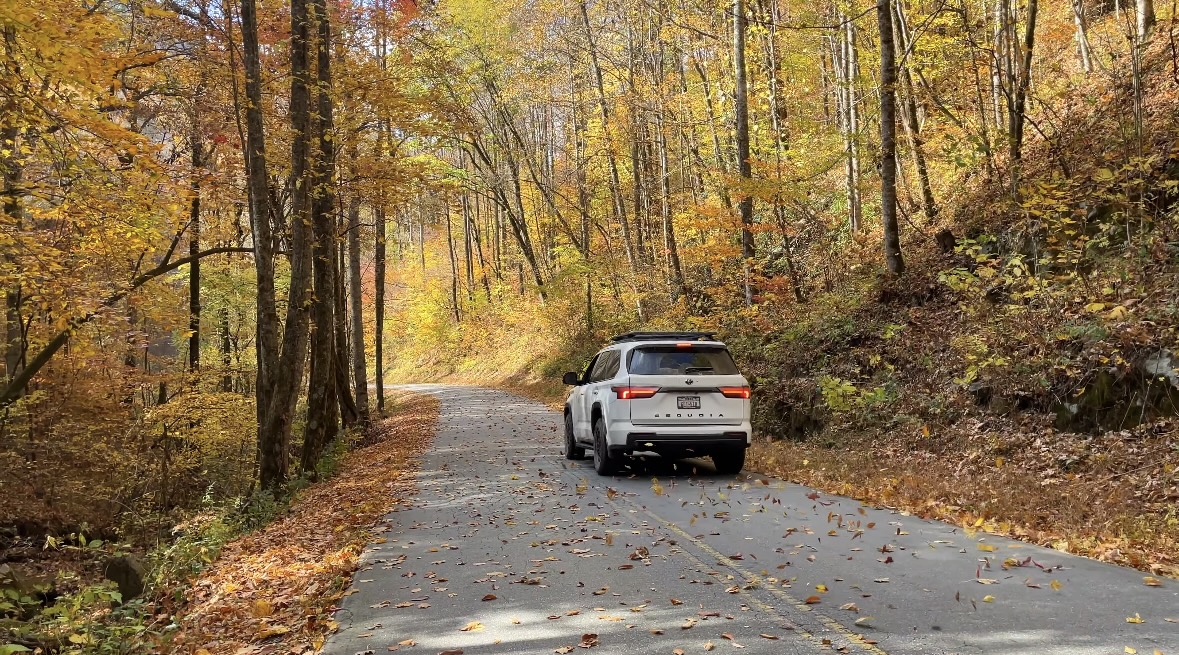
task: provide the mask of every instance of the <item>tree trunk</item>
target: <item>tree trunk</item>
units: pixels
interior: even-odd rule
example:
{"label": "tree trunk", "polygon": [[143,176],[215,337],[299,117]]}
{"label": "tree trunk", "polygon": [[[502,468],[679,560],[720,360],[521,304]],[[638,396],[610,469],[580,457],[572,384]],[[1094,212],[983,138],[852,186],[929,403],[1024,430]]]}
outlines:
{"label": "tree trunk", "polygon": [[[0,173],[3,177],[3,212],[14,229],[23,230],[24,218],[21,200],[23,193],[21,189],[24,167],[17,155],[20,151],[22,131],[18,126],[16,97],[8,96],[0,107]],[[21,313],[23,294],[19,283],[5,291],[5,307],[4,354],[3,360],[5,381],[10,382],[20,374],[24,364],[27,346]],[[4,48],[4,72],[7,79],[15,79],[19,71],[15,58],[16,38],[16,27],[10,24],[3,26]],[[14,265],[18,263],[13,253],[5,252],[4,257],[6,264]],[[24,394],[23,386],[15,390],[17,394]]]}
{"label": "tree trunk", "polygon": [[384,325],[386,270],[386,221],[385,210],[383,204],[375,209],[375,219],[374,286],[374,317],[375,321],[374,332],[375,365],[374,367],[378,414],[383,414],[384,410]]}
{"label": "tree trunk", "polygon": [[[747,25],[744,0],[733,0],[733,54],[735,77],[735,126],[738,175],[743,184],[750,185],[752,181],[749,135],[748,96],[745,55],[745,36]],[[753,301],[753,291],[750,278],[750,266],[756,254],[752,230],[753,220],[753,198],[750,189],[746,188],[741,191],[742,198],[738,204],[741,226],[740,240],[742,249],[745,306],[751,306]]]}
{"label": "tree trunk", "polygon": [[364,332],[360,242],[360,197],[354,193],[349,201],[348,216],[349,224],[347,237],[352,339],[352,357],[353,377],[358,418],[362,427],[367,427],[370,421],[367,374],[367,368]]}
{"label": "tree trunk", "polygon": [[849,182],[851,191],[849,204],[850,221],[853,232],[862,228],[862,200],[860,188],[861,176],[860,172],[859,139],[858,83],[859,77],[858,47],[854,22],[845,18],[845,46],[846,50],[845,63],[846,67],[845,76],[847,83],[846,100],[848,139],[848,150]]}
{"label": "tree trunk", "polygon": [[313,340],[307,404],[307,413],[301,464],[305,472],[315,471],[323,451],[337,433],[337,396],[335,370],[336,241],[335,194],[331,178],[334,169],[333,126],[333,109],[331,96],[330,49],[330,26],[324,0],[294,0],[298,2],[309,2],[316,20],[318,36],[317,61],[317,116],[315,132],[317,146],[312,175],[311,223],[314,236],[313,259],[314,299],[312,305]]}
{"label": "tree trunk", "polygon": [[[458,273],[452,228],[451,214],[449,204],[449,200],[447,198],[444,209],[446,222],[446,234],[451,276],[450,294],[452,313],[456,324],[461,322],[461,315],[458,297]],[[521,292],[523,292],[523,283],[521,279]]]}
{"label": "tree trunk", "polygon": [[624,243],[624,249],[632,274],[636,269],[636,259],[622,191],[617,161],[610,138],[610,113],[604,89],[603,76],[600,65],[595,41],[589,19],[585,0],[580,0],[579,7],[587,37],[591,66],[596,88],[599,108],[602,118],[602,126],[610,176],[610,183],[614,213],[620,224]]}
{"label": "tree trunk", "polygon": [[1156,17],[1153,0],[1136,0],[1137,16],[1137,33],[1139,46],[1149,39],[1154,27],[1156,23]]}
{"label": "tree trunk", "polygon": [[1009,113],[1010,133],[1010,158],[1013,169],[1012,181],[1013,187],[1018,179],[1018,165],[1022,156],[1022,146],[1025,118],[1027,93],[1030,85],[1032,59],[1034,44],[1038,5],[1038,0],[1028,0],[1026,22],[1022,58],[1019,68],[1018,83],[1015,90],[1013,103]]}
{"label": "tree trunk", "polygon": [[232,343],[228,302],[219,311],[219,347],[221,358],[222,373],[219,386],[219,390],[225,393],[233,392],[233,377],[230,371],[232,364]]}
{"label": "tree trunk", "polygon": [[[191,163],[189,235],[189,256],[199,254],[201,230],[200,219],[201,189],[200,170],[203,165],[202,145],[198,131],[196,106],[194,107],[192,131],[190,135]],[[200,319],[201,313],[200,294],[201,280],[200,259],[198,258],[189,266],[189,342],[188,347],[189,371],[196,372],[200,366]]]}
{"label": "tree trunk", "polygon": [[897,217],[896,182],[896,152],[895,139],[896,125],[895,98],[896,76],[895,47],[892,20],[891,0],[877,0],[877,13],[881,46],[880,101],[881,141],[881,191],[884,252],[888,270],[896,276],[904,272],[904,263],[901,252]]}
{"label": "tree trunk", "polygon": [[1071,6],[1076,27],[1076,38],[1080,60],[1083,70],[1087,73],[1091,73],[1093,69],[1090,46],[1088,38],[1088,28],[1084,0],[1071,0]]}
{"label": "tree trunk", "polygon": [[[284,399],[275,398],[273,387],[279,362],[278,321],[275,299],[273,242],[267,173],[262,108],[262,86],[256,8],[256,0],[241,0],[241,21],[246,100],[246,131],[245,158],[249,213],[253,238],[257,291],[257,372],[256,393],[258,424],[259,481],[263,489],[273,490],[285,481],[287,473],[287,450],[290,432],[283,429],[282,422],[276,422],[272,406],[285,406]],[[292,0],[292,26],[296,6],[305,6],[305,0]]]}
{"label": "tree trunk", "polygon": [[[902,120],[909,143],[914,165],[921,190],[923,211],[928,219],[935,217],[938,212],[930,181],[924,149],[924,144],[917,116],[917,106],[914,87],[908,64],[899,67],[898,73],[903,91]],[[909,42],[899,14],[899,8],[894,6],[894,22],[892,26],[894,37],[894,49],[909,52]]]}
{"label": "tree trunk", "polygon": [[349,342],[350,338],[348,300],[350,295],[347,291],[347,267],[346,238],[340,236],[345,230],[345,221],[342,211],[338,216],[336,228],[337,244],[333,258],[335,289],[334,332],[335,338],[333,360],[333,372],[335,376],[336,399],[338,403],[339,415],[344,429],[350,429],[358,425],[360,421],[359,411],[352,391],[350,370],[352,360],[350,356]]}

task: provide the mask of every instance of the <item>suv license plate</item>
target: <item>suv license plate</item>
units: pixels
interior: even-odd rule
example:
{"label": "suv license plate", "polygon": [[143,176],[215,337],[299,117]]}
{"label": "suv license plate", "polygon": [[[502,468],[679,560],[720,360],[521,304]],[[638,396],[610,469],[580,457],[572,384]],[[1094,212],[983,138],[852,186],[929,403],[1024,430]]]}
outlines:
{"label": "suv license plate", "polygon": [[677,396],[677,409],[700,409],[701,405],[700,396]]}

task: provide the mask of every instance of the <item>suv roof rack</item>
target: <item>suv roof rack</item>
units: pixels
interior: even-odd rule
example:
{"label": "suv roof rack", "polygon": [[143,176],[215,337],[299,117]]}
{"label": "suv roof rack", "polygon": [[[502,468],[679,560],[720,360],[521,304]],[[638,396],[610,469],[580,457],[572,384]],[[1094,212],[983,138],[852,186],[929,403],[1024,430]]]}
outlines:
{"label": "suv roof rack", "polygon": [[693,341],[716,341],[715,333],[707,332],[629,332],[612,337],[611,341],[615,343],[634,341],[674,340]]}

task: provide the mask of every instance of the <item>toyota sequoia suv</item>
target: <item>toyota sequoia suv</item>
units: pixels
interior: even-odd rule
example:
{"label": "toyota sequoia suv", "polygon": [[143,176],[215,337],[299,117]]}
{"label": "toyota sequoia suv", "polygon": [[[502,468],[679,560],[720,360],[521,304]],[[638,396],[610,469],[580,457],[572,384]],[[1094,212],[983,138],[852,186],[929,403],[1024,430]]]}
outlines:
{"label": "toyota sequoia suv", "polygon": [[639,453],[654,453],[671,458],[710,456],[720,474],[736,474],[742,469],[751,439],[749,383],[740,373],[726,346],[708,332],[633,332],[614,337],[611,344],[595,355],[583,373],[567,372],[562,381],[572,387],[564,408],[564,452],[566,459],[582,459],[589,448],[597,474],[610,475],[618,473],[624,457]]}

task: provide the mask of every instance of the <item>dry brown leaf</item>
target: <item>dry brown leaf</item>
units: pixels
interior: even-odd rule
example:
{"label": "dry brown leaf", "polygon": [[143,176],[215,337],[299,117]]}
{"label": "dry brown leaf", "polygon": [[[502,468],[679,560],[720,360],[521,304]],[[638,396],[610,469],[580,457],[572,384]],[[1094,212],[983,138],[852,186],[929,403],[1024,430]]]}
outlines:
{"label": "dry brown leaf", "polygon": [[781,638],[778,636],[765,633],[760,633],[759,636],[766,639],[771,640],[777,640]]}
{"label": "dry brown leaf", "polygon": [[485,602],[488,601],[492,601],[497,599],[498,598],[495,594],[491,594],[489,593],[482,597],[481,600]]}
{"label": "dry brown leaf", "polygon": [[807,598],[803,601],[807,604],[817,604],[821,602],[821,598],[817,595],[813,595]]}
{"label": "dry brown leaf", "polygon": [[471,632],[483,630],[485,626],[481,622],[477,621],[471,621],[459,630],[466,632]]}
{"label": "dry brown leaf", "polygon": [[582,635],[581,641],[578,645],[578,647],[587,649],[595,647],[599,645],[599,639],[597,633],[586,633]]}

